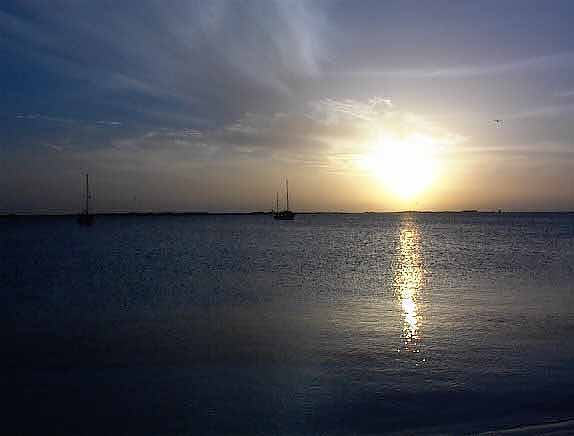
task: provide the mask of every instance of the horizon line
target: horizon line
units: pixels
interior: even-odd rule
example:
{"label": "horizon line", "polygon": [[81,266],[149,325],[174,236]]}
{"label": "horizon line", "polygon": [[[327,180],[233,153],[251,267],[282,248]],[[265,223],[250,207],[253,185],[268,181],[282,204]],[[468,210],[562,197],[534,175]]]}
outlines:
{"label": "horizon line", "polygon": [[[500,210],[496,209],[434,210],[408,210],[369,211],[371,210],[349,212],[351,211],[308,211],[294,212],[299,215],[336,214],[356,215],[365,214],[383,214],[416,213],[426,214],[434,213],[438,214],[443,213],[476,214],[520,214],[541,213],[574,214],[574,210]],[[259,211],[256,210],[252,211],[145,211],[112,211],[91,213],[95,216],[198,216],[245,215],[271,215],[273,211]],[[76,216],[80,213],[74,212],[0,212],[0,218],[25,217],[67,217]]]}

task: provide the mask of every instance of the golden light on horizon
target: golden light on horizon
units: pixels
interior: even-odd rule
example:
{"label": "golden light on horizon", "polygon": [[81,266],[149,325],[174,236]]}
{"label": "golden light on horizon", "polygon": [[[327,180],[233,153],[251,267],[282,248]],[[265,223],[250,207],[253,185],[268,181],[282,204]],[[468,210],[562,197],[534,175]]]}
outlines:
{"label": "golden light on horizon", "polygon": [[375,143],[370,147],[371,151],[361,157],[359,164],[361,168],[369,172],[393,195],[404,201],[412,200],[421,194],[429,190],[439,174],[439,162],[436,157],[437,141],[431,136],[414,133],[403,136],[393,135],[380,135]]}

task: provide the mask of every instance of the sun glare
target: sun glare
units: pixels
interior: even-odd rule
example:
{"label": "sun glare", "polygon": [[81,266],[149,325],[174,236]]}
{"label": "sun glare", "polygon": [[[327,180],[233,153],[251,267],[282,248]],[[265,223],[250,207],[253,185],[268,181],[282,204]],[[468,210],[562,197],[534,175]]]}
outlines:
{"label": "sun glare", "polygon": [[402,137],[385,135],[379,138],[376,144],[372,145],[372,151],[362,158],[361,166],[367,170],[383,184],[386,189],[396,196],[403,200],[412,199],[428,189],[435,179],[438,172],[438,163],[435,157],[436,142],[430,137],[418,134],[413,134]]}

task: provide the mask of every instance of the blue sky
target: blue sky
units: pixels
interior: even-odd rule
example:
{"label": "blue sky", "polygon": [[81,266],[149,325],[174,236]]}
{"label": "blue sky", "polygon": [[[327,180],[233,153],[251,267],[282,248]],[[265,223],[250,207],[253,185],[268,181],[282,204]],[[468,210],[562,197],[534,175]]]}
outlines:
{"label": "blue sky", "polygon": [[[81,202],[81,175],[89,170],[94,182],[94,205],[100,210],[211,210],[216,211],[269,209],[285,175],[290,177],[295,205],[301,210],[395,210],[403,208],[450,209],[574,210],[574,4],[569,1],[240,1],[166,1],[23,0],[0,4],[0,160],[0,212],[74,212]],[[400,149],[424,137],[406,156],[394,161],[381,150]],[[414,180],[416,196],[398,196],[397,184],[407,184]],[[431,161],[439,163],[428,181],[416,181]],[[502,128],[491,122],[495,118],[505,119]]]}

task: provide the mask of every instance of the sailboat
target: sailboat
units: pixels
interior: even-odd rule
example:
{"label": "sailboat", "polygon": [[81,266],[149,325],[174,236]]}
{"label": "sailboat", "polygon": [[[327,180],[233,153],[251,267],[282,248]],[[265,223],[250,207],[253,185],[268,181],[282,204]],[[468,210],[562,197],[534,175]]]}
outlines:
{"label": "sailboat", "polygon": [[78,223],[81,225],[89,226],[93,224],[94,219],[94,215],[90,214],[89,207],[89,201],[91,197],[89,186],[89,176],[90,175],[86,174],[85,183],[86,183],[85,188],[85,208],[82,213],[78,215]]}
{"label": "sailboat", "polygon": [[279,220],[293,220],[295,216],[295,213],[289,210],[289,199],[288,180],[286,180],[286,209],[282,210],[279,210],[279,202],[278,193],[276,193],[276,208],[273,212],[273,218]]}

